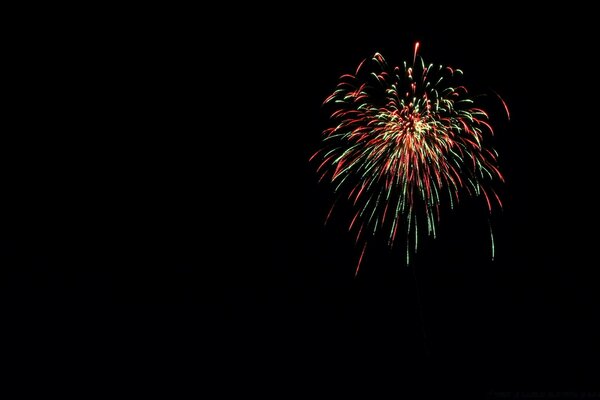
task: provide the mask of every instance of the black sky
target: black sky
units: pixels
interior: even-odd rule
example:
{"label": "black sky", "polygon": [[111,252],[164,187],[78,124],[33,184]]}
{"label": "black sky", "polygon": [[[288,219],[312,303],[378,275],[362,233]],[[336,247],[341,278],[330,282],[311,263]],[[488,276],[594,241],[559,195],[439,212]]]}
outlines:
{"label": "black sky", "polygon": [[[496,398],[502,393],[576,391],[598,390],[597,274],[593,257],[590,183],[579,183],[582,172],[594,171],[576,149],[587,144],[575,137],[592,134],[594,124],[586,121],[587,74],[579,71],[587,53],[579,33],[559,30],[556,24],[516,13],[498,8],[478,19],[451,8],[441,11],[347,10],[351,16],[317,17],[311,10],[298,10],[298,17],[248,18],[241,25],[225,17],[215,30],[181,13],[145,18],[143,12],[91,30],[78,26],[31,37],[30,61],[23,62],[24,88],[13,103],[21,125],[2,139],[1,295],[15,335],[9,344],[19,356],[11,369],[21,376],[62,376],[51,384],[60,387],[76,380],[93,387],[120,381],[144,388],[180,386],[201,393],[264,393],[287,399],[291,393],[338,398],[359,394],[359,398]],[[490,262],[486,215],[476,202],[467,202],[441,219],[439,239],[425,241],[411,269],[403,265],[402,251],[375,245],[369,250],[358,279],[352,277],[360,250],[346,231],[343,213],[327,227],[322,225],[332,200],[329,186],[320,183],[308,158],[317,149],[321,131],[329,125],[321,103],[336,85],[338,77],[378,50],[393,64],[410,57],[416,40],[426,61],[462,68],[468,83],[500,93],[511,109],[510,122],[496,116],[496,142],[507,183],[502,190],[505,209],[494,216],[497,258]],[[34,114],[19,105],[35,103]]]}

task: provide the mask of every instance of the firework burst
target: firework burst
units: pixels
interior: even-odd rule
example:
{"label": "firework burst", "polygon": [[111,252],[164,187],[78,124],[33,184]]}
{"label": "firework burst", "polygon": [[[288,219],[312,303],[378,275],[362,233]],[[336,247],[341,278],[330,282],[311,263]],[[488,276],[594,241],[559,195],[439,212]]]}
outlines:
{"label": "firework burst", "polygon": [[325,100],[324,105],[333,106],[331,117],[334,126],[323,131],[322,146],[310,159],[317,160],[320,179],[330,181],[336,193],[347,198],[355,210],[348,229],[355,232],[357,242],[364,241],[356,272],[360,267],[368,239],[381,231],[390,247],[394,244],[400,229],[405,233],[407,262],[418,247],[418,238],[424,230],[428,236],[435,237],[442,205],[447,204],[452,209],[464,195],[483,197],[489,211],[502,203],[490,184],[495,180],[504,181],[498,166],[496,150],[484,145],[484,139],[494,133],[487,113],[477,106],[465,87],[459,83],[463,71],[440,65],[426,64],[418,54],[419,44],[416,42],[412,62],[404,62],[402,67],[391,67],[379,52],[360,63],[354,74],[342,75],[334,92]]}

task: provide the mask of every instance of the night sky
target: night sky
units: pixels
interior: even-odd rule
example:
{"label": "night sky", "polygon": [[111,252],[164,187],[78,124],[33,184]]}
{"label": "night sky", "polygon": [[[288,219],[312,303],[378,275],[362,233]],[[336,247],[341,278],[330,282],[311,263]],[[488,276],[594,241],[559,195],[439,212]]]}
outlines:
{"label": "night sky", "polygon": [[[308,10],[281,12],[282,17],[249,19],[240,25],[221,15],[222,24],[210,29],[186,13],[135,13],[89,30],[84,20],[72,27],[53,26],[52,35],[32,34],[27,52],[32,61],[22,61],[23,89],[11,108],[20,120],[18,128],[3,135],[1,148],[2,210],[0,217],[1,296],[11,340],[7,341],[13,374],[50,390],[80,385],[85,393],[123,382],[131,390],[186,390],[196,394],[267,395],[283,399],[297,393],[302,398],[514,398],[542,391],[547,398],[579,398],[599,387],[598,275],[595,259],[594,182],[588,138],[594,135],[593,106],[584,98],[592,92],[584,31],[563,32],[557,23],[501,9],[488,11],[483,19],[453,9],[417,12],[399,9],[346,10],[350,16],[328,16]],[[500,165],[507,182],[500,190],[505,208],[493,216],[497,259],[490,261],[488,217],[481,202],[468,200],[442,215],[438,239],[424,239],[411,267],[405,266],[403,243],[391,250],[377,242],[369,247],[357,279],[353,276],[360,250],[346,229],[349,212],[342,207],[328,226],[323,223],[332,201],[331,187],[318,181],[315,165],[308,162],[329,122],[322,104],[341,76],[378,50],[393,65],[411,57],[415,40],[425,61],[462,68],[468,88],[481,92],[498,91],[510,108],[511,120],[502,117],[502,107],[491,110]]]}

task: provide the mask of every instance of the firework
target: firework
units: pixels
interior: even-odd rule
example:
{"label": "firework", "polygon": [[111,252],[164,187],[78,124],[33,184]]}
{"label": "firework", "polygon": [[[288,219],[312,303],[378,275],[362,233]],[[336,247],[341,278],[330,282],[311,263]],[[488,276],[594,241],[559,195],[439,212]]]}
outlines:
{"label": "firework", "polygon": [[484,198],[489,211],[502,203],[491,185],[495,180],[504,181],[498,166],[496,151],[483,142],[494,133],[487,112],[478,106],[461,83],[462,70],[440,65],[426,64],[418,54],[419,43],[416,43],[412,60],[401,67],[389,65],[381,54],[377,53],[371,58],[363,60],[353,74],[342,75],[334,92],[325,100],[324,105],[334,107],[331,116],[333,126],[323,131],[322,146],[310,159],[317,160],[320,179],[330,181],[336,194],[347,197],[354,210],[348,226],[356,235],[356,242],[364,241],[356,272],[360,267],[368,238],[382,235],[391,247],[401,231],[405,232],[407,264],[411,254],[417,251],[419,234],[435,237],[442,206],[446,204],[452,209],[464,195]]}

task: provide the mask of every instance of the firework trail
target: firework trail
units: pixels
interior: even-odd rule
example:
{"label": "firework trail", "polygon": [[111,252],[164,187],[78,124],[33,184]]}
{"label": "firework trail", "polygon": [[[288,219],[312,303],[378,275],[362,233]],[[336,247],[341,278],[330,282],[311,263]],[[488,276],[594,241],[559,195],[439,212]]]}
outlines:
{"label": "firework trail", "polygon": [[[494,149],[484,146],[484,137],[494,134],[487,113],[476,105],[465,87],[460,84],[461,70],[434,64],[426,65],[418,53],[420,43],[416,43],[411,63],[404,62],[403,67],[391,67],[379,53],[361,62],[354,74],[342,75],[334,92],[323,103],[334,107],[331,116],[334,126],[323,131],[322,146],[310,159],[317,160],[320,180],[329,179],[336,193],[346,197],[355,210],[349,224],[349,230],[356,232],[356,242],[364,242],[356,270],[357,274],[365,252],[368,235],[373,236],[381,232],[391,247],[401,229],[406,235],[406,252],[408,265],[411,252],[417,252],[419,235],[424,231],[435,239],[441,208],[445,203],[452,209],[464,195],[484,198],[490,213],[495,205],[502,205],[498,196],[491,186],[492,181],[504,179],[497,165],[497,154]],[[505,102],[500,99],[508,114]]]}

